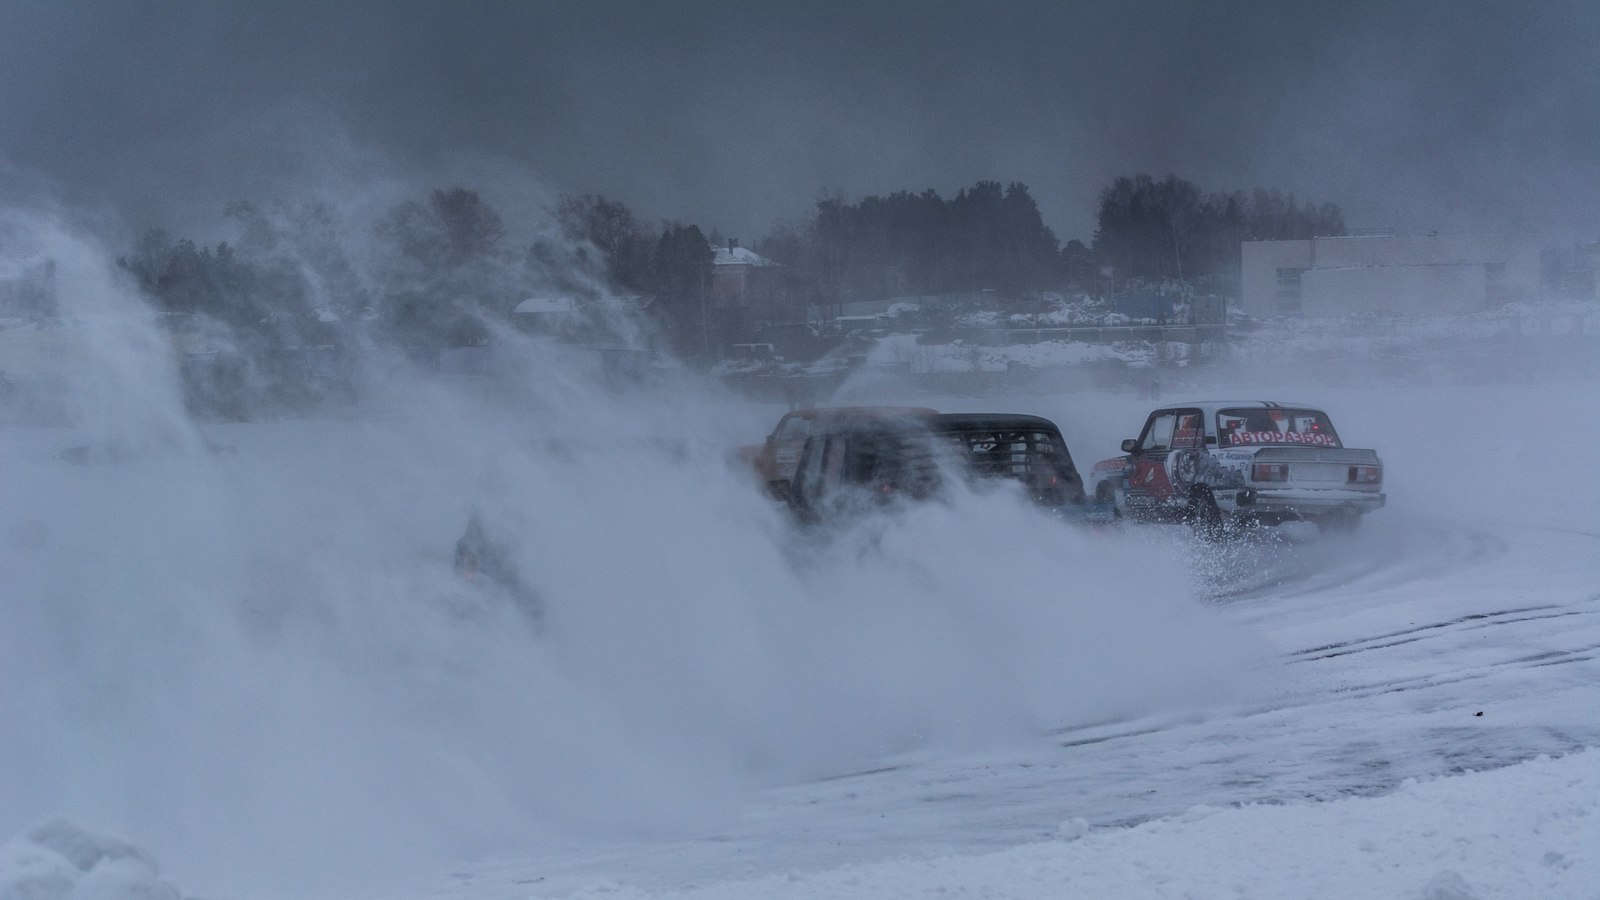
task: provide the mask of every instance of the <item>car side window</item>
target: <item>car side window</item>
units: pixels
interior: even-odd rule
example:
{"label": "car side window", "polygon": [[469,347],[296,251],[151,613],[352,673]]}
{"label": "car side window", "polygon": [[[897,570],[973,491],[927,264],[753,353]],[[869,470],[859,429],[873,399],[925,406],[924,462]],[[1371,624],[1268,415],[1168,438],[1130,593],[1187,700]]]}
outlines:
{"label": "car side window", "polygon": [[801,495],[808,502],[818,498],[822,489],[822,479],[824,451],[825,447],[823,439],[815,438],[807,441],[802,453],[802,466],[797,474],[798,488]]}
{"label": "car side window", "polygon": [[837,485],[843,483],[845,460],[849,442],[841,435],[827,438],[821,480],[830,485]]}
{"label": "car side window", "polygon": [[810,431],[811,420],[807,417],[798,415],[789,417],[779,425],[777,439],[781,441],[804,441]]}
{"label": "car side window", "polygon": [[1169,409],[1152,414],[1137,448],[1142,452],[1167,450],[1171,448],[1176,414]]}
{"label": "car side window", "polygon": [[1171,443],[1172,449],[1197,449],[1203,447],[1205,438],[1204,417],[1201,411],[1197,409],[1176,410],[1176,422]]}

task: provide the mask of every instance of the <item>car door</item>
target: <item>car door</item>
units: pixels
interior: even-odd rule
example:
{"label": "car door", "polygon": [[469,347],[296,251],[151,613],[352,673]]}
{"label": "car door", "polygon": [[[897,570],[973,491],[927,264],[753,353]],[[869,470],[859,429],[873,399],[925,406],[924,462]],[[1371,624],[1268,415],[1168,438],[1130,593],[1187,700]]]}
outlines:
{"label": "car door", "polygon": [[796,509],[802,519],[815,522],[837,518],[842,515],[855,492],[849,482],[846,461],[850,454],[851,436],[839,434],[813,434],[804,443],[796,474],[793,493],[796,503]]}
{"label": "car door", "polygon": [[1183,408],[1174,410],[1175,420],[1166,467],[1171,494],[1175,502],[1185,500],[1189,497],[1192,485],[1205,482],[1206,460],[1202,458],[1206,451],[1206,431],[1204,414],[1199,408]]}
{"label": "car door", "polygon": [[796,515],[803,521],[817,521],[821,516],[821,506],[827,492],[827,486],[824,477],[827,436],[815,436],[804,441],[788,494],[790,504]]}
{"label": "car door", "polygon": [[1133,449],[1126,490],[1129,507],[1148,509],[1168,504],[1173,492],[1167,468],[1177,413],[1170,408],[1151,413]]}
{"label": "car door", "polygon": [[772,435],[770,470],[774,479],[790,479],[794,477],[804,445],[812,430],[813,420],[812,415],[792,413],[782,419]]}

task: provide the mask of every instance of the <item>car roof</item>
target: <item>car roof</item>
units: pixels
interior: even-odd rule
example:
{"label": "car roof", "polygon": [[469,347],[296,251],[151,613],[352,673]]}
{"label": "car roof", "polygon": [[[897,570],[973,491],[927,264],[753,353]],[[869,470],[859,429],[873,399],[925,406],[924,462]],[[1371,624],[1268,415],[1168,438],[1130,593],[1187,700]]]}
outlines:
{"label": "car roof", "polygon": [[825,406],[823,407],[810,407],[792,410],[785,414],[784,418],[802,417],[807,418],[858,417],[920,415],[936,415],[937,411],[931,408],[911,406]]}
{"label": "car roof", "polygon": [[1206,414],[1211,414],[1222,408],[1267,409],[1279,408],[1320,410],[1320,407],[1309,404],[1260,400],[1213,400],[1209,401],[1191,401],[1166,403],[1152,409],[1201,408]]}
{"label": "car roof", "polygon": [[994,413],[950,413],[929,415],[923,411],[913,410],[887,413],[873,416],[841,417],[826,422],[821,430],[814,430],[811,435],[828,434],[884,434],[903,433],[907,427],[926,433],[946,433],[970,431],[1011,429],[1045,431],[1059,435],[1059,428],[1049,419],[1035,415]]}
{"label": "car roof", "polygon": [[1023,414],[989,413],[945,413],[937,415],[932,426],[935,430],[976,429],[997,429],[1008,428],[1045,430],[1059,432],[1058,428],[1051,420],[1039,416]]}
{"label": "car roof", "polygon": [[811,430],[808,438],[830,435],[858,435],[889,436],[915,433],[930,434],[932,424],[936,417],[919,413],[896,414],[892,412],[873,416],[847,416],[822,418]]}

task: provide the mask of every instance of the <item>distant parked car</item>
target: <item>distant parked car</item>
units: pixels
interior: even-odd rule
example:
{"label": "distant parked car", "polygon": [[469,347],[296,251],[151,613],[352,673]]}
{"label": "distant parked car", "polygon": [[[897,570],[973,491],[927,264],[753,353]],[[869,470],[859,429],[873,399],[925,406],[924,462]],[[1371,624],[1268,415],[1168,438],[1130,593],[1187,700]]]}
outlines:
{"label": "distant parked car", "polygon": [[886,418],[936,416],[936,410],[922,407],[858,407],[814,407],[792,410],[783,415],[763,443],[740,448],[740,457],[755,470],[758,478],[776,495],[781,496],[784,487],[794,476],[803,446],[811,434],[840,426]]}
{"label": "distant parked car", "polygon": [[1028,415],[979,413],[887,416],[833,421],[817,429],[805,440],[794,476],[783,493],[799,519],[816,523],[838,519],[876,507],[929,499],[937,494],[951,477],[966,478],[976,483],[995,478],[1017,482],[1031,501],[1067,519],[1092,519],[1095,512],[1058,428],[1049,419]]}
{"label": "distant parked car", "polygon": [[1346,448],[1325,412],[1310,406],[1266,401],[1182,402],[1152,411],[1138,437],[1122,441],[1123,455],[1098,462],[1091,471],[1090,486],[1097,500],[1114,503],[1118,514],[1140,521],[1180,521],[1210,531],[1234,523],[1274,524],[1304,519],[1326,526],[1347,526],[1384,505],[1382,464],[1375,450]]}

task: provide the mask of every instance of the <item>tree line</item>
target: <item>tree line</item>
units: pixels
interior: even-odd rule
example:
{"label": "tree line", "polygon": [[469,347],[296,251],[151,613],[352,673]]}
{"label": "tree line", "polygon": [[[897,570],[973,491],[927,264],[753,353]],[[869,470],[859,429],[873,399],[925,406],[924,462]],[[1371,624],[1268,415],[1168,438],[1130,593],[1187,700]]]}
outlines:
{"label": "tree line", "polygon": [[483,344],[491,320],[506,320],[518,302],[538,293],[558,294],[584,304],[615,294],[642,294],[661,302],[648,304],[669,332],[680,331],[713,256],[709,242],[696,226],[668,222],[653,230],[640,224],[623,203],[594,195],[563,197],[552,212],[550,228],[525,246],[512,246],[502,214],[476,191],[456,186],[396,204],[364,228],[341,221],[332,206],[317,199],[267,208],[243,201],[229,205],[224,214],[234,223],[238,238],[207,246],[154,227],[140,234],[117,263],[163,313],[200,317],[219,326],[248,348],[311,341],[331,323],[364,328],[366,336],[423,350]]}
{"label": "tree line", "polygon": [[1100,193],[1097,226],[1092,249],[1070,246],[1062,251],[1066,278],[1082,284],[1094,268],[1113,277],[1153,280],[1169,279],[1207,284],[1223,293],[1233,293],[1238,283],[1239,246],[1242,241],[1307,239],[1316,236],[1338,236],[1347,233],[1340,208],[1332,203],[1300,205],[1293,195],[1263,188],[1206,194],[1191,182],[1171,176],[1159,181],[1143,174],[1117,178]]}
{"label": "tree line", "polygon": [[908,294],[948,294],[990,289],[1009,295],[1064,288],[1102,295],[1132,284],[1170,280],[1187,281],[1226,294],[1237,290],[1240,241],[1297,239],[1345,234],[1342,212],[1332,203],[1301,205],[1294,196],[1274,189],[1205,193],[1197,185],[1172,175],[1159,181],[1144,174],[1117,178],[1099,194],[1096,232],[1090,245],[1074,239],[1063,245],[1044,222],[1026,184],[981,181],[946,200],[933,190],[867,197],[853,204],[834,197],[820,201],[812,217],[778,226],[757,246],[763,254],[804,271],[820,296],[837,301]]}
{"label": "tree line", "polygon": [[[241,201],[226,207],[238,238],[207,246],[154,229],[142,233],[118,263],[164,312],[198,315],[232,329],[241,342],[268,345],[310,341],[331,322],[375,324],[374,332],[422,349],[483,343],[489,318],[506,318],[520,300],[544,292],[588,302],[610,295],[635,296],[678,350],[693,348],[707,328],[706,315],[736,315],[733,310],[707,310],[705,300],[718,234],[678,221],[643,222],[620,200],[592,194],[563,196],[549,212],[549,227],[528,243],[514,246],[501,213],[475,190],[454,186],[395,204],[367,224],[342,221],[330,204],[314,200],[268,207]],[[1059,242],[1025,184],[982,180],[946,199],[933,189],[861,198],[826,197],[808,216],[778,224],[754,246],[781,267],[796,308],[899,296],[996,291],[1003,295],[1062,289],[1104,294],[1144,281],[1177,279],[1228,294],[1237,282],[1239,241],[1343,234],[1343,217],[1335,204],[1299,204],[1293,195],[1269,189],[1209,193],[1181,178],[1118,177],[1101,191],[1094,240]],[[737,328],[721,327],[721,336],[737,339]]]}

